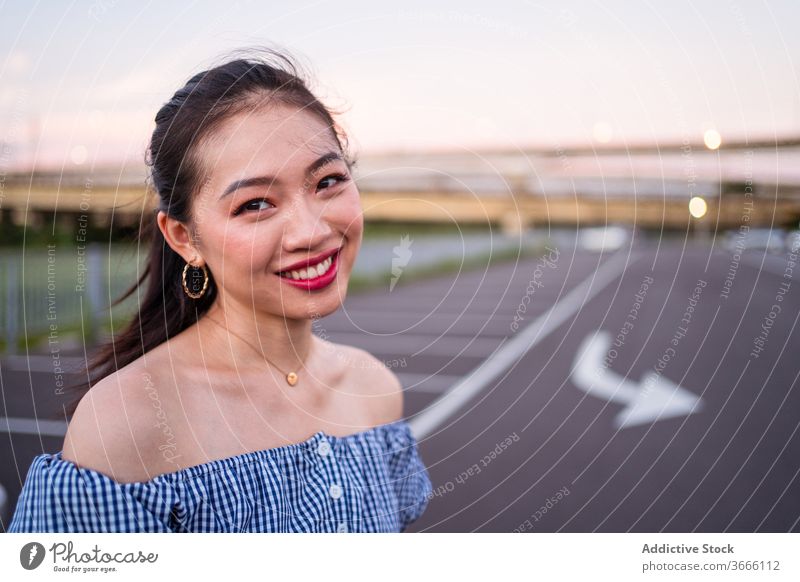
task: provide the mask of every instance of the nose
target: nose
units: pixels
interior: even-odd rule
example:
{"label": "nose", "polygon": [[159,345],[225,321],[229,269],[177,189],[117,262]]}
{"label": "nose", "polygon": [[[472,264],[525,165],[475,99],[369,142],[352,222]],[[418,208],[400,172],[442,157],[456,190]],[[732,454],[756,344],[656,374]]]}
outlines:
{"label": "nose", "polygon": [[316,204],[310,203],[301,196],[296,198],[290,211],[286,213],[283,228],[283,240],[282,245],[285,253],[299,252],[314,252],[326,249],[334,231],[326,218],[324,211],[325,204]]}

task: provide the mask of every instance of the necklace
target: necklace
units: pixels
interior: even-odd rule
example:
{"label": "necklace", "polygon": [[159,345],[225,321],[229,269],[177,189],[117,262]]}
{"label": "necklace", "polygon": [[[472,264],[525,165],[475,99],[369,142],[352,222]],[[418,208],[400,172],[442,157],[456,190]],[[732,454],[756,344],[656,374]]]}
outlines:
{"label": "necklace", "polygon": [[229,333],[235,336],[248,345],[263,357],[273,366],[284,374],[287,382],[291,386],[295,386],[298,381],[298,374],[295,372],[286,372],[282,370],[275,364],[265,356],[262,352],[257,349],[249,342],[240,336],[224,326],[209,316],[205,317],[224,329]]}

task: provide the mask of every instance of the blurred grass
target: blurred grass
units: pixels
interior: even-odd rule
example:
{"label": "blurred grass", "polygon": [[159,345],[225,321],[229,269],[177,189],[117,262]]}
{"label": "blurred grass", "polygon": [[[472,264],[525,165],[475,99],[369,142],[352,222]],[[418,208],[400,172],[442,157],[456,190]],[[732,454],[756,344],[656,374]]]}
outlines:
{"label": "blurred grass", "polygon": [[499,231],[496,227],[491,229],[487,226],[479,224],[469,224],[461,225],[449,223],[403,222],[365,222],[363,235],[364,239],[375,239],[398,238],[404,235],[408,235],[413,237],[449,235],[457,237],[463,234],[476,234],[497,235]]}
{"label": "blurred grass", "polygon": [[[547,242],[544,241],[534,246],[475,254],[465,259],[447,259],[427,266],[414,268],[406,267],[395,284],[395,288],[412,284],[415,282],[449,274],[480,269],[485,269],[501,263],[519,259],[537,258],[544,253]],[[391,269],[370,276],[351,275],[348,287],[348,293],[365,293],[381,287],[389,287],[392,276]]]}

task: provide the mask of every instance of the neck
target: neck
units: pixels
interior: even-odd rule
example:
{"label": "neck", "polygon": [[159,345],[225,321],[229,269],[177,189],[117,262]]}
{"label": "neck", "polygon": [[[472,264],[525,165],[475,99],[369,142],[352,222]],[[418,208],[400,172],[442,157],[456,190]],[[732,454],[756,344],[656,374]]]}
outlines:
{"label": "neck", "polygon": [[[217,301],[200,320],[199,324],[204,353],[217,354],[227,362],[239,364],[253,358],[263,358],[267,365],[277,366],[277,371],[301,373],[310,353],[313,342],[312,319],[292,319],[273,314],[255,313],[252,308],[244,309],[229,302]],[[215,321],[203,321],[210,317]]]}

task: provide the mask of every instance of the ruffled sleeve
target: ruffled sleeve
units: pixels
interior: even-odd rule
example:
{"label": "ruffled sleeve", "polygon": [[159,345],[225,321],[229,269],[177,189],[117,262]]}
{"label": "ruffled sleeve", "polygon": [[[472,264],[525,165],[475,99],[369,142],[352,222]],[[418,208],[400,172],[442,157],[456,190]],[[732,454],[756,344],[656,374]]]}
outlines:
{"label": "ruffled sleeve", "polygon": [[408,424],[404,422],[400,426],[402,430],[393,432],[393,453],[389,462],[389,469],[395,489],[399,506],[400,531],[405,531],[408,526],[419,518],[426,509],[432,493],[432,484],[427,469],[422,460],[418,448],[418,444]]}
{"label": "ruffled sleeve", "polygon": [[60,453],[43,454],[34,458],[28,473],[7,532],[171,532],[173,506],[177,503],[175,493],[168,484],[153,481],[132,483],[119,483],[104,474],[85,468],[80,468],[71,462],[63,460]]}

